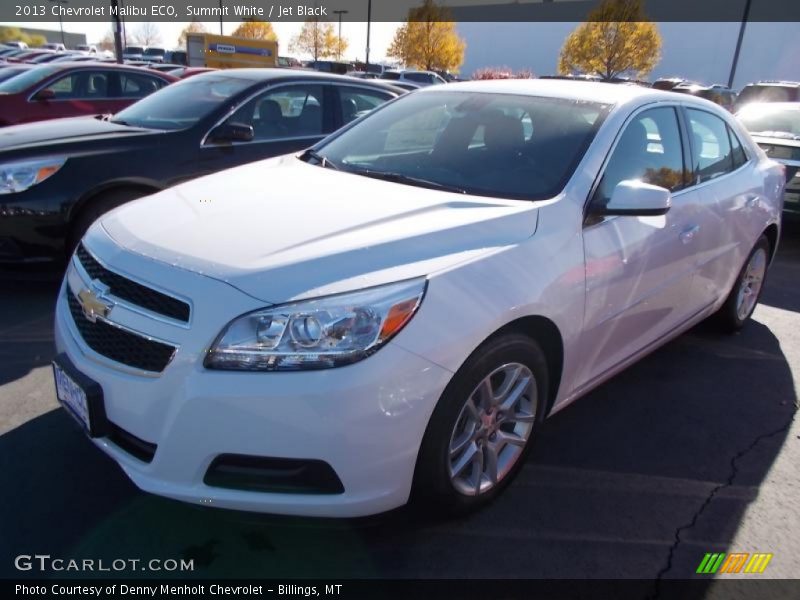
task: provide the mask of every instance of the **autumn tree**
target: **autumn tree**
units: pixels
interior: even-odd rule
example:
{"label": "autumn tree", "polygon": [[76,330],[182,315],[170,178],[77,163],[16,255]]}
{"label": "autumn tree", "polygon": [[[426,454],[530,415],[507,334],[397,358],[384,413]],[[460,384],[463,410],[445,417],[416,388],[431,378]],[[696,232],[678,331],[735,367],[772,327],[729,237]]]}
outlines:
{"label": "autumn tree", "polygon": [[640,0],[604,0],[600,6],[589,14],[587,22],[582,23],[568,36],[560,53],[558,69],[561,74],[569,74],[577,71],[586,74],[595,74],[608,80],[629,72],[642,79],[653,69],[660,59],[661,37],[655,24],[647,20]]}
{"label": "autumn tree", "polygon": [[26,43],[31,47],[37,47],[47,43],[47,39],[43,36],[39,34],[28,34],[16,27],[0,27],[0,43],[18,41]]}
{"label": "autumn tree", "polygon": [[161,43],[162,39],[161,33],[159,28],[155,23],[149,22],[143,22],[137,27],[132,36],[136,43],[145,47],[153,45],[157,45]]}
{"label": "autumn tree", "polygon": [[452,16],[448,9],[438,6],[434,0],[425,0],[422,6],[410,10],[407,22],[399,27],[392,42],[387,51],[387,55],[401,60],[405,65],[427,70],[448,71],[457,71],[464,59],[465,42],[456,33],[454,22],[446,20]]}
{"label": "autumn tree", "polygon": [[[317,19],[312,19],[305,22],[299,33],[293,38],[290,44],[290,49],[294,52],[311,55],[315,61],[324,58],[334,57],[340,54],[340,50],[337,36],[331,23],[322,23]],[[343,37],[342,41],[345,49],[346,47],[346,41]]]}
{"label": "autumn tree", "polygon": [[96,45],[97,49],[101,52],[106,51],[115,52],[115,45],[114,34],[112,30],[108,30],[102,37]]}
{"label": "autumn tree", "polygon": [[186,43],[187,34],[194,33],[206,33],[207,31],[206,27],[200,22],[196,21],[192,21],[182,30],[179,36],[178,41],[178,47],[185,47]]}
{"label": "autumn tree", "polygon": [[234,31],[231,36],[249,39],[262,40],[277,41],[277,36],[270,22],[263,21],[252,20],[248,20],[241,23]]}

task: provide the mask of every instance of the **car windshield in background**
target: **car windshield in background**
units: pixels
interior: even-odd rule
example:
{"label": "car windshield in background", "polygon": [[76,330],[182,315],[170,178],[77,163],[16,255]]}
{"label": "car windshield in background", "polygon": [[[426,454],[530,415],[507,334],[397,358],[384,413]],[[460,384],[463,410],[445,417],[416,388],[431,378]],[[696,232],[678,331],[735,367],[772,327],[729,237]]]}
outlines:
{"label": "car windshield in background", "polygon": [[43,66],[31,69],[13,78],[0,83],[0,94],[14,94],[23,91],[48,77],[54,73],[65,68],[56,64],[51,66]]}
{"label": "car windshield in background", "polygon": [[592,102],[507,94],[450,92],[441,91],[413,94],[383,107],[319,148],[312,156],[328,166],[363,175],[411,185],[443,189],[477,195],[517,199],[544,199],[558,194],[569,179],[608,111],[610,106]]}
{"label": "car windshield in background", "polygon": [[764,105],[752,105],[745,108],[737,115],[748,131],[753,134],[771,137],[789,137],[800,140],[800,104],[789,107],[783,107],[766,104]]}
{"label": "car windshield in background", "polygon": [[133,46],[129,46],[125,49],[124,53],[127,54],[143,54],[144,52],[144,48],[142,47]]}
{"label": "car windshield in background", "polygon": [[192,126],[218,108],[224,101],[253,85],[253,80],[232,77],[221,74],[199,76],[174,84],[146,97],[115,115],[112,121],[128,125],[152,129],[175,130],[184,129]]}

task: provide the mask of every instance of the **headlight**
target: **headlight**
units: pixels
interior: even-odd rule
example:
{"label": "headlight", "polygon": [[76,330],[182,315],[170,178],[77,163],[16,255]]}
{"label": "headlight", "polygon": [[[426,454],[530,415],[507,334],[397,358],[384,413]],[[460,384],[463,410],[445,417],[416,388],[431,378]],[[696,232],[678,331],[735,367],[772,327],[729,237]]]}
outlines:
{"label": "headlight", "polygon": [[0,194],[8,194],[21,192],[47,179],[59,170],[67,160],[63,158],[47,158],[43,159],[16,162],[5,164],[0,164]]}
{"label": "headlight", "polygon": [[403,328],[418,309],[426,288],[426,279],[416,279],[354,292],[278,306],[246,314],[232,321],[220,335],[206,357],[205,366],[212,369],[261,371],[282,370],[302,370],[331,368],[354,363],[372,354]]}

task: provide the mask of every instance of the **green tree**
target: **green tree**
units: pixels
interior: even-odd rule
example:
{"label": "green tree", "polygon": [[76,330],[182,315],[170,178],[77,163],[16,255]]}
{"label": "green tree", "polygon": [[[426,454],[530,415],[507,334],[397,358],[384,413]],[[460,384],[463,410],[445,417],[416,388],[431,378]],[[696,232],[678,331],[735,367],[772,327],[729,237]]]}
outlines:
{"label": "green tree", "polygon": [[560,53],[558,69],[561,74],[569,74],[575,72],[598,75],[606,79],[629,73],[641,78],[647,75],[660,60],[661,46],[661,37],[655,24],[647,20],[643,10],[641,0],[604,0],[599,7],[589,14],[587,22],[582,23],[568,36]]}
{"label": "green tree", "polygon": [[47,39],[43,36],[38,34],[28,34],[16,27],[0,27],[0,43],[16,41],[24,42],[31,47],[37,47],[47,43]]}
{"label": "green tree", "polygon": [[247,20],[238,26],[231,35],[237,37],[249,39],[262,40],[277,41],[277,35],[272,27],[271,23],[265,21]]}
{"label": "green tree", "polygon": [[396,32],[394,38],[387,51],[387,55],[401,60],[405,65],[428,70],[457,71],[463,62],[465,43],[456,32],[454,22],[446,20],[452,16],[448,9],[438,6],[434,0],[424,0],[423,6],[409,10],[409,19]]}
{"label": "green tree", "polygon": [[[317,19],[312,19],[305,22],[299,33],[293,38],[290,44],[290,49],[295,52],[312,56],[315,61],[321,58],[327,58],[334,57],[340,54],[339,50],[338,38],[331,23],[322,23]],[[346,42],[344,38],[342,40],[344,48],[340,50],[346,49]]]}

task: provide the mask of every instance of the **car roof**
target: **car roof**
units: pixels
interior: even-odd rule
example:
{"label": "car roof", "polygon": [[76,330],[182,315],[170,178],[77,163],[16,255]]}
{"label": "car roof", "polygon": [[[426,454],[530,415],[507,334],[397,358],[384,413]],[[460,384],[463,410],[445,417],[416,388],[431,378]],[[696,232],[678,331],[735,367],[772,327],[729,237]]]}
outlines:
{"label": "car roof", "polygon": [[[217,70],[213,71],[214,76],[225,75],[242,79],[248,79],[254,82],[276,80],[307,79],[317,79],[321,81],[337,81],[355,83],[362,85],[369,85],[387,87],[383,84],[377,84],[373,80],[363,79],[331,73],[326,73],[313,70],[306,70],[279,68],[245,68],[243,69],[229,69]],[[209,73],[198,75],[197,77],[213,76]]]}
{"label": "car roof", "polygon": [[444,86],[431,86],[420,89],[420,93],[436,93],[444,91],[499,93],[562,98],[607,104],[620,104],[639,99],[676,101],[676,94],[666,90],[661,90],[635,85],[623,85],[601,82],[552,79],[499,79],[451,83]]}

